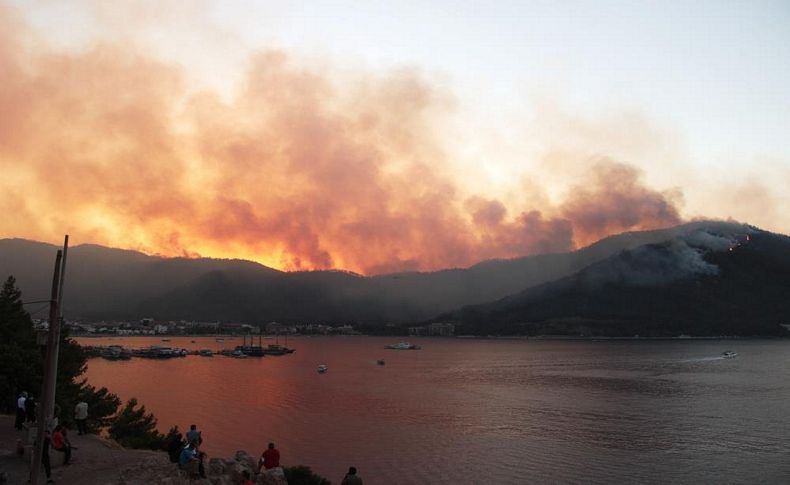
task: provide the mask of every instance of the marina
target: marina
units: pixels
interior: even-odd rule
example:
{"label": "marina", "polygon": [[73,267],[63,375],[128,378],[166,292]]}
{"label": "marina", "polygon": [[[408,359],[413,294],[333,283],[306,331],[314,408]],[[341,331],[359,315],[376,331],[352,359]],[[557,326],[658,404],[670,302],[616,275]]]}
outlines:
{"label": "marina", "polygon": [[[235,358],[262,357],[267,356],[282,356],[294,353],[296,349],[277,344],[261,345],[262,338],[258,337],[258,342],[256,346],[252,336],[244,336],[242,345],[238,345],[231,348],[194,348],[194,345],[188,345],[193,348],[157,345],[137,346],[115,344],[103,345],[89,345],[85,341],[82,346],[88,357],[101,358],[109,360],[128,360],[132,358],[163,359],[180,358],[190,356],[212,357],[218,355]],[[225,339],[219,338],[214,340],[220,344],[224,343]],[[197,340],[191,339],[188,344],[197,344]],[[161,339],[162,342],[172,342],[168,339]]]}

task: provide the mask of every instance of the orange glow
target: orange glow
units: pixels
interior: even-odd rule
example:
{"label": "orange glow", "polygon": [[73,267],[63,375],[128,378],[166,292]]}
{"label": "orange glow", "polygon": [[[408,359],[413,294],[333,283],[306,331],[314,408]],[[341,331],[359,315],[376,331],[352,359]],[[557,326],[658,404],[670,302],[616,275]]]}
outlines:
{"label": "orange glow", "polygon": [[591,161],[586,178],[568,189],[559,202],[523,207],[507,206],[498,194],[464,193],[452,175],[454,156],[440,128],[451,113],[450,95],[428,84],[417,71],[401,70],[384,75],[362,72],[343,85],[321,70],[302,67],[283,51],[263,51],[254,56],[236,96],[228,102],[211,92],[191,93],[179,68],[116,45],[98,45],[85,52],[57,52],[36,41],[0,7],[0,113],[0,186],[2,190],[0,236],[57,241],[67,232],[75,243],[89,242],[168,256],[244,258],[286,270],[339,268],[366,274],[467,266],[488,258],[504,258],[571,249],[621,231],[663,227],[680,222],[675,195],[645,187],[636,168],[604,158]]}

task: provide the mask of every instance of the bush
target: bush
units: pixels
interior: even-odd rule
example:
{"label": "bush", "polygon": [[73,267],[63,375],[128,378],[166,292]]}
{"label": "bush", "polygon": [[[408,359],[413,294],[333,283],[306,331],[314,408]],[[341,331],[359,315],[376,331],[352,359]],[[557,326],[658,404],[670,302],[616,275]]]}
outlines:
{"label": "bush", "polygon": [[286,478],[289,485],[331,485],[331,482],[323,477],[315,473],[307,466],[296,466],[292,467],[286,467],[283,469]]}

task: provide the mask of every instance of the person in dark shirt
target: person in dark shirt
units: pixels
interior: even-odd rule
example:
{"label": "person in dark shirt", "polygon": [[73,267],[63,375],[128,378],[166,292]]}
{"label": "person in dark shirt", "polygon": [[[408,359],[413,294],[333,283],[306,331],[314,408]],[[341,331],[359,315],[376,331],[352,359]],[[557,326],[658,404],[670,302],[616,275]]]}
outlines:
{"label": "person in dark shirt", "polygon": [[202,435],[201,431],[198,431],[196,425],[192,424],[189,431],[186,433],[186,437],[187,443],[192,443],[198,446],[202,445],[203,440],[202,439]]}
{"label": "person in dark shirt", "polygon": [[54,483],[54,481],[51,477],[51,465],[49,452],[51,445],[51,436],[49,431],[45,429],[45,435],[43,443],[42,463],[44,467],[45,474],[47,479],[47,483]]}
{"label": "person in dark shirt", "polygon": [[199,451],[197,447],[194,443],[188,443],[181,453],[178,462],[180,467],[191,474],[197,474],[202,478],[206,478],[204,463],[205,454]]}
{"label": "person in dark shirt", "polygon": [[272,468],[279,467],[280,453],[275,447],[274,443],[269,443],[267,449],[263,452],[259,461],[259,465],[258,472],[260,473],[262,467],[268,470]]}
{"label": "person in dark shirt", "polygon": [[33,396],[31,396],[26,399],[25,404],[25,409],[26,419],[28,423],[36,423],[36,409],[37,403]]}
{"label": "person in dark shirt", "polygon": [[342,481],[340,485],[363,485],[362,479],[357,475],[357,470],[354,466],[350,466],[348,472]]}

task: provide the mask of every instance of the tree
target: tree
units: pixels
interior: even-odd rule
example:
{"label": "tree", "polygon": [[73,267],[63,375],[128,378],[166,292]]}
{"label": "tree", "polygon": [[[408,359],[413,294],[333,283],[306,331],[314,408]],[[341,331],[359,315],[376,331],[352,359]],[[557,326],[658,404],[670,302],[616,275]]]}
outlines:
{"label": "tree", "polygon": [[[16,406],[15,397],[24,390],[37,397],[41,390],[43,379],[43,352],[37,343],[36,332],[30,315],[24,310],[21,291],[17,288],[14,276],[9,276],[0,291],[0,395],[2,399],[0,406],[4,412],[12,412]],[[88,423],[92,430],[108,425],[108,417],[115,414],[121,401],[105,388],[98,389],[87,384],[85,379],[78,379],[85,373],[87,359],[80,346],[68,336],[68,331],[64,328],[61,333],[61,338],[58,362],[58,373],[56,383],[56,406],[62,410],[59,417],[60,422],[68,425],[72,422],[74,406],[81,398],[88,402],[90,411]]]}
{"label": "tree", "polygon": [[165,449],[168,453],[170,460],[174,463],[178,462],[182,449],[186,446],[186,442],[179,430],[177,425],[171,428],[165,438]]}
{"label": "tree", "polygon": [[126,405],[114,419],[109,428],[109,436],[123,446],[130,448],[140,448],[158,450],[167,449],[166,437],[156,430],[157,421],[153,414],[147,413],[143,405],[136,409],[138,403],[135,398],[131,398]]}
{"label": "tree", "polygon": [[9,276],[0,291],[0,395],[2,399],[0,407],[4,413],[12,412],[16,406],[15,400],[19,393],[26,391],[36,395],[41,387],[43,371],[43,361],[41,353],[37,347],[35,331],[29,314],[24,310],[21,298],[21,292],[16,286],[14,276]]}

